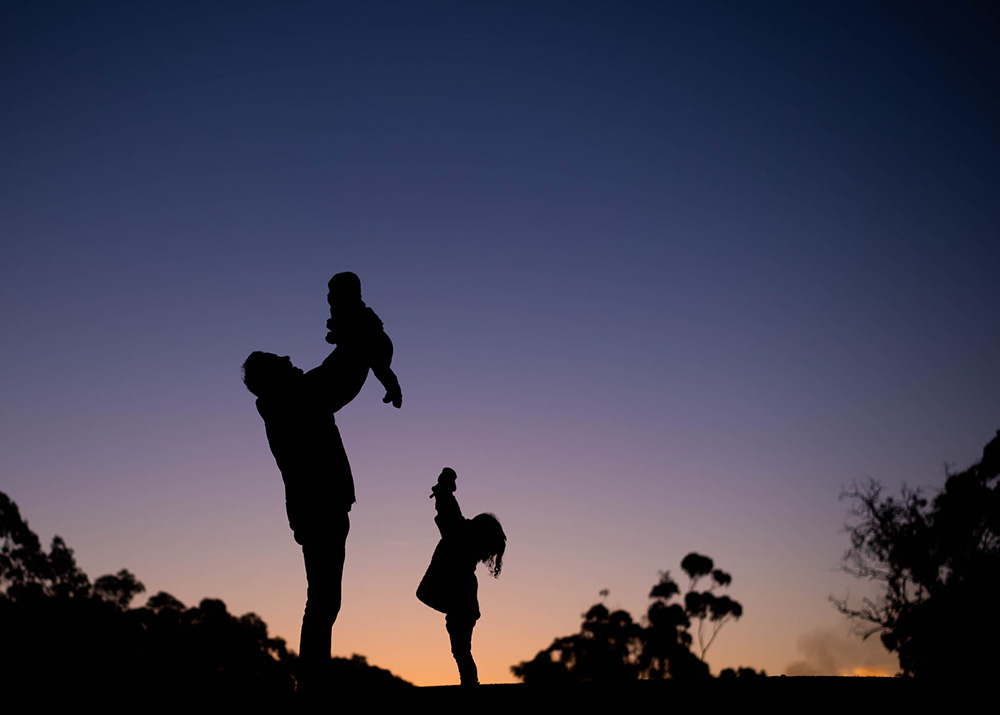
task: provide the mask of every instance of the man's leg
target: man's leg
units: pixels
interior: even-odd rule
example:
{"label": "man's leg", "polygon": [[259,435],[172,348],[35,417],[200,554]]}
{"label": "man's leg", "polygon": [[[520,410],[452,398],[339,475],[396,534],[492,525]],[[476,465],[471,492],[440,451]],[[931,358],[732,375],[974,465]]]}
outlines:
{"label": "man's leg", "polygon": [[329,659],[331,648],[331,630],[341,607],[342,591],[342,580],[349,523],[348,512],[331,515],[328,524],[303,536],[301,540],[307,580],[307,596],[300,638],[300,657],[304,666],[322,663]]}

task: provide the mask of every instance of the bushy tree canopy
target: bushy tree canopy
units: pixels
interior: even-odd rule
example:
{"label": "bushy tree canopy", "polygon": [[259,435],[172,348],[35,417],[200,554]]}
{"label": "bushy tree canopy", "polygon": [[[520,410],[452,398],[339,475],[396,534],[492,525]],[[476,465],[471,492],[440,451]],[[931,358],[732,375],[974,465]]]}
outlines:
{"label": "bushy tree canopy", "polygon": [[903,487],[900,497],[884,496],[881,485],[873,480],[844,493],[853,503],[847,528],[851,545],[845,556],[845,569],[859,578],[877,583],[882,593],[857,605],[838,599],[832,599],[840,611],[864,626],[864,637],[878,633],[885,647],[898,655],[904,675],[940,677],[982,676],[993,671],[993,659],[979,657],[982,647],[1000,638],[1000,612],[994,602],[1000,580],[1000,433],[986,446],[981,461],[960,473],[948,475],[944,488],[931,500],[920,490]]}
{"label": "bushy tree canopy", "polygon": [[16,504],[4,493],[0,491],[0,596],[12,600],[40,597],[86,597],[91,595],[91,587],[88,577],[77,565],[72,551],[60,536],[54,536],[49,553],[45,553],[37,536],[22,517]]}

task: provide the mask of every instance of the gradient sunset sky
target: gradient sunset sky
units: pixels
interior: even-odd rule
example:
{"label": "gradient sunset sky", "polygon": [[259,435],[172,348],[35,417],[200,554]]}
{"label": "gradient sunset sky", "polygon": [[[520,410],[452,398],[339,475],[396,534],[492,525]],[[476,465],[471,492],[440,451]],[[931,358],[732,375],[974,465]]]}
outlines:
{"label": "gradient sunset sky", "polygon": [[152,593],[164,589],[188,604],[219,597],[237,614],[255,611],[296,649],[305,585],[301,555],[286,524],[281,480],[238,367],[252,349],[279,352],[307,370],[325,357],[326,282],[335,271],[354,270],[393,340],[404,409],[385,406],[375,379],[337,417],[357,481],[341,615],[334,632],[334,655],[359,654],[417,684],[457,683],[442,617],[413,596],[437,540],[429,489],[443,465],[456,469],[463,510],[496,512],[510,538],[503,575],[495,582],[480,569],[481,619],[473,643],[483,682],[513,681],[508,667],[578,629],[581,615],[608,588],[607,604],[641,616],[658,573],[698,550],[734,576],[729,594],[744,604],[744,619],[726,626],[707,656],[713,670],[748,665],[776,675],[896,666],[875,641],[862,646],[827,599],[864,590],[837,569],[845,547],[843,487],[871,475],[888,485],[940,486],[946,462],[958,470],[973,462],[1000,425],[1000,57],[997,12],[993,3],[847,2],[59,2],[14,0],[0,7],[0,311],[1,316],[0,483],[44,542],[62,534],[91,578],[128,567]]}

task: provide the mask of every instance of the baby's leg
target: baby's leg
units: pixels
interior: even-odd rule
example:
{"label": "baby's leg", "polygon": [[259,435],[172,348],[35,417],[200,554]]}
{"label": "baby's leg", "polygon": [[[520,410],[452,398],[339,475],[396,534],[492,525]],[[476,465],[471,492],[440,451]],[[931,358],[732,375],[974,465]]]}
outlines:
{"label": "baby's leg", "polygon": [[467,616],[447,614],[446,619],[446,628],[449,634],[452,652],[459,669],[461,685],[466,686],[478,685],[478,671],[471,652],[472,633],[475,625],[475,619]]}

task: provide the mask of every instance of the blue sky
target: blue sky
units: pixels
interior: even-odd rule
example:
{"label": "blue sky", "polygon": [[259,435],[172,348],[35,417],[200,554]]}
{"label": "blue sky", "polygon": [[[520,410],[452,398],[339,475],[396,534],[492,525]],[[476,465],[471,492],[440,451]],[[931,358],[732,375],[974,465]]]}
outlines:
{"label": "blue sky", "polygon": [[279,351],[307,369],[325,356],[326,282],[335,271],[354,270],[394,341],[405,406],[398,412],[383,405],[375,382],[337,416],[359,484],[334,654],[358,653],[419,683],[451,682],[453,666],[439,619],[411,596],[436,541],[427,489],[444,464],[455,467],[465,510],[497,512],[511,540],[504,576],[482,586],[484,607],[474,646],[485,679],[510,679],[506,668],[579,627],[579,615],[608,587],[610,603],[640,613],[657,574],[696,549],[730,572],[747,615],[724,631],[708,656],[713,669],[746,664],[782,673],[803,657],[800,639],[849,629],[825,598],[859,588],[836,570],[843,549],[841,488],[870,474],[888,484],[940,485],[946,461],[960,468],[975,460],[1000,424],[998,168],[997,17],[990,9],[961,3],[419,3],[381,2],[99,3],[7,2],[0,23],[0,202],[3,404],[0,408],[0,482],[44,540],[62,533],[91,577],[127,566],[154,592],[164,588],[188,603],[213,595],[238,612],[254,610],[294,645],[303,594],[302,563],[283,518],[281,483],[238,366],[252,349]]}

